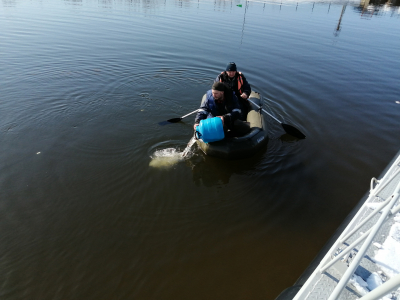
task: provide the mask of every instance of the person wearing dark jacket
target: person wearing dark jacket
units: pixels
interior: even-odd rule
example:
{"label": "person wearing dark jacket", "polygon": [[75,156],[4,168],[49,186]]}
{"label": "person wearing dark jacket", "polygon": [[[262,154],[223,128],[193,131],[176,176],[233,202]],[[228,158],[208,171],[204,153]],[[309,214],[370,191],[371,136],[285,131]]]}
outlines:
{"label": "person wearing dark jacket", "polygon": [[198,126],[201,120],[206,119],[212,117],[217,117],[221,118],[223,124],[225,129],[233,129],[235,121],[239,119],[241,112],[237,97],[230,89],[226,84],[220,82],[216,82],[212,85],[212,89],[208,91],[203,97],[200,108],[196,116],[195,120],[194,129]]}
{"label": "person wearing dark jacket", "polygon": [[235,94],[237,96],[242,112],[241,119],[245,121],[247,116],[247,114],[250,109],[250,105],[247,99],[249,98],[251,91],[250,85],[243,74],[237,71],[236,63],[230,62],[227,66],[225,71],[218,75],[214,82],[222,82],[227,84]]}

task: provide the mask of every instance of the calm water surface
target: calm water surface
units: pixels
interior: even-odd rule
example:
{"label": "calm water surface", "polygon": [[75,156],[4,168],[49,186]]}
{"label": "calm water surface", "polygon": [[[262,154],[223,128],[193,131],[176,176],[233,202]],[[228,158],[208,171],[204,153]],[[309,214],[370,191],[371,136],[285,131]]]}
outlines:
{"label": "calm water surface", "polygon": [[[371,176],[378,176],[400,147],[400,72],[399,7],[350,3],[203,1],[93,1],[43,1],[3,0],[0,7],[0,299],[274,299],[283,289],[292,284],[367,190]],[[177,152],[182,151],[192,136],[193,116],[180,123],[159,127],[158,122],[183,115],[198,108],[202,96],[229,61],[235,61],[254,89],[264,96],[264,108],[286,123],[294,125],[308,136],[304,141],[285,135],[279,124],[268,117],[270,136],[268,147],[250,159],[227,161],[206,157],[196,147],[188,158],[167,166],[151,166],[155,152],[169,148]]]}

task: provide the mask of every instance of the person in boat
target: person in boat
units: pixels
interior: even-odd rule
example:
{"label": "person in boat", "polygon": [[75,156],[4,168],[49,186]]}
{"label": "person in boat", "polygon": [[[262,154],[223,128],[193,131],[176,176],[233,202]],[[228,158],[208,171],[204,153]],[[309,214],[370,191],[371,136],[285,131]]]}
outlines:
{"label": "person in boat", "polygon": [[250,105],[248,99],[251,93],[251,89],[250,85],[243,74],[237,71],[236,63],[230,61],[227,65],[226,70],[217,76],[214,82],[222,82],[227,84],[235,94],[238,98],[242,113],[241,114],[241,120],[246,121],[247,113],[251,110]]}
{"label": "person in boat", "polygon": [[203,97],[200,108],[195,118],[194,131],[199,124],[201,120],[214,117],[218,117],[221,118],[225,130],[237,131],[238,133],[243,134],[250,129],[249,125],[245,122],[240,121],[241,112],[237,97],[231,89],[225,83],[219,82],[214,82],[212,89],[207,92]]}

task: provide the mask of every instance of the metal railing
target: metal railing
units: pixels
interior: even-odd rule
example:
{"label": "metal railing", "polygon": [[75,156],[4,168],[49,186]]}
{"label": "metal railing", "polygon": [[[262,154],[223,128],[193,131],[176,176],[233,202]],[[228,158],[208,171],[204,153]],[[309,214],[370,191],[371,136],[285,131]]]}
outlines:
{"label": "metal railing", "polygon": [[[364,234],[365,240],[363,244],[355,257],[348,268],[339,281],[337,285],[331,294],[328,300],[336,300],[345,287],[359,265],[365,254],[379,230],[385,221],[386,218],[391,214],[391,210],[399,198],[400,194],[400,182],[391,197],[389,204],[385,207],[379,219],[369,231],[371,231],[367,234]],[[392,292],[391,291],[386,292]]]}
{"label": "metal railing", "polygon": [[[398,156],[383,178],[379,181],[374,178],[371,181],[371,189],[368,198],[361,209],[358,212],[322,260],[319,265],[310,277],[319,276],[353,250],[359,244],[363,242],[361,247],[340,279],[333,291],[327,300],[336,300],[340,295],[357,268],[360,264],[368,249],[372,243],[374,238],[383,224],[394,217],[396,213],[400,211],[400,204],[394,206],[400,197],[400,181],[397,185],[393,193],[384,201],[377,206],[373,212],[356,225],[363,207],[376,197],[385,187],[395,179],[400,172],[400,156]],[[400,287],[400,275],[397,275],[377,288],[365,295],[361,300],[374,300],[387,294]],[[367,231],[339,253],[332,259],[331,255],[336,252],[338,248],[356,233],[369,221],[380,212],[381,214],[377,222]],[[293,300],[305,299],[308,291],[311,287],[312,282],[309,279],[303,286],[301,290],[297,293]],[[374,181],[376,185],[374,189],[373,185]]]}
{"label": "metal railing", "polygon": [[390,292],[400,287],[400,274],[398,274],[383,284],[361,298],[358,300],[374,300],[379,299],[384,296],[388,294]]}

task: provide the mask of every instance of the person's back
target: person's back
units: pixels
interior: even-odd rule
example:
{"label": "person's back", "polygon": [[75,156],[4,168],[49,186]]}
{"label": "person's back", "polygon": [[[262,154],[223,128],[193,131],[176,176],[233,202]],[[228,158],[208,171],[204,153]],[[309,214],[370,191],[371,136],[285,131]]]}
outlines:
{"label": "person's back", "polygon": [[222,82],[228,85],[238,98],[242,113],[241,119],[245,121],[248,112],[250,108],[249,102],[247,100],[251,93],[251,88],[245,77],[242,73],[237,71],[236,63],[230,62],[227,66],[225,71],[218,75],[214,82]]}

